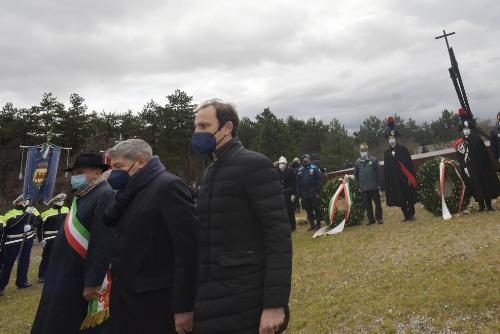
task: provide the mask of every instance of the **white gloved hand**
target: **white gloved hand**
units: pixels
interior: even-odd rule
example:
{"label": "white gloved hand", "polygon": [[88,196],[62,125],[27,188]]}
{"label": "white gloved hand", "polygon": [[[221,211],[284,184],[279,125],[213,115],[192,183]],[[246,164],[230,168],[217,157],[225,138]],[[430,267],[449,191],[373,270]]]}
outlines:
{"label": "white gloved hand", "polygon": [[46,245],[46,240],[42,240],[41,243],[42,248],[44,248]]}
{"label": "white gloved hand", "polygon": [[29,225],[24,225],[24,233],[26,233],[30,231],[31,229],[31,225],[27,224]]}
{"label": "white gloved hand", "polygon": [[465,173],[470,177],[470,176],[469,172],[467,168],[464,168]]}
{"label": "white gloved hand", "polygon": [[294,202],[296,197],[294,196],[296,195],[291,195],[291,202]]}
{"label": "white gloved hand", "polygon": [[35,210],[35,208],[30,206],[31,207],[27,207],[25,211],[25,213],[30,214],[34,214]]}

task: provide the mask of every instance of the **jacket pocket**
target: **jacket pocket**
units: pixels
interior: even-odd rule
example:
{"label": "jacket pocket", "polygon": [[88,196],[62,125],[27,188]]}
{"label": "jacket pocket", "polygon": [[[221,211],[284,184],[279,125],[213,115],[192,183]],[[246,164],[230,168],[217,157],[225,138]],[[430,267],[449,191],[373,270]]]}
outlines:
{"label": "jacket pocket", "polygon": [[233,252],[227,252],[220,254],[219,259],[219,265],[224,268],[237,267],[251,265],[257,265],[260,263],[258,255],[255,251],[237,251]]}
{"label": "jacket pocket", "polygon": [[150,291],[165,289],[172,287],[172,275],[161,275],[163,276],[147,277],[139,277],[135,279],[134,284],[134,289],[136,293],[142,293]]}

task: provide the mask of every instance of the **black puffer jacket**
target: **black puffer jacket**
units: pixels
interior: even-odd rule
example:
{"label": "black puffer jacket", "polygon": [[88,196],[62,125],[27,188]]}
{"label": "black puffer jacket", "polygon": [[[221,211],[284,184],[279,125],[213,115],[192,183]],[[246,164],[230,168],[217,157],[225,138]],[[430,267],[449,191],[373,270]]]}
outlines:
{"label": "black puffer jacket", "polygon": [[207,168],[198,195],[198,213],[200,221],[198,291],[194,315],[194,333],[207,334],[225,334],[258,333],[260,318],[263,308],[287,307],[291,285],[292,254],[291,233],[280,181],[269,159],[262,155],[245,149],[236,138],[215,152],[217,159]]}

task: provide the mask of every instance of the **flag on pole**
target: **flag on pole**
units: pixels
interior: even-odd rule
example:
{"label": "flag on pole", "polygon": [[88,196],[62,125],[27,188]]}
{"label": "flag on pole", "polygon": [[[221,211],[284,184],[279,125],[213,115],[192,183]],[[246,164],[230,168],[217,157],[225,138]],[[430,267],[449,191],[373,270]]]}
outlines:
{"label": "flag on pole", "polygon": [[31,203],[35,203],[39,198],[43,199],[44,203],[48,203],[53,196],[53,192],[56,178],[61,150],[61,148],[48,144],[46,144],[39,147],[37,146],[28,147],[24,179],[23,195],[25,199],[30,199]]}

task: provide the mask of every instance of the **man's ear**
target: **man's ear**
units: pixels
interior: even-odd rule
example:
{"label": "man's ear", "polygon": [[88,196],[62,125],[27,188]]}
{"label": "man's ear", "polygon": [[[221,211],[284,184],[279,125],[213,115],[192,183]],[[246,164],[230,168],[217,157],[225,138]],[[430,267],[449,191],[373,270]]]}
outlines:
{"label": "man's ear", "polygon": [[234,127],[233,123],[232,121],[228,121],[228,123],[227,121],[224,127],[227,129],[228,133],[225,135],[229,135],[232,134]]}
{"label": "man's ear", "polygon": [[137,163],[135,164],[137,164],[139,168],[143,168],[147,163],[147,162],[144,156],[139,156],[137,159]]}

